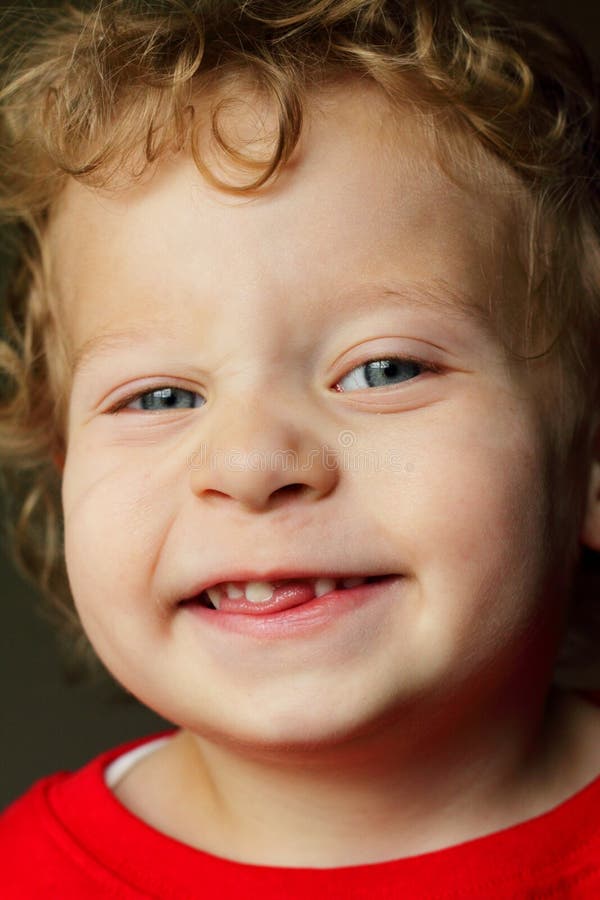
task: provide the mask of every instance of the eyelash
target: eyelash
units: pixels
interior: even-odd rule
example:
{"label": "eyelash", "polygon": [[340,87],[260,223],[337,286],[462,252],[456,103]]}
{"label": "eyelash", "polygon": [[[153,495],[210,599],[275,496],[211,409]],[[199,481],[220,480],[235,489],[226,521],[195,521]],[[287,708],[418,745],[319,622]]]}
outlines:
{"label": "eyelash", "polygon": [[[389,361],[404,363],[412,363],[420,367],[423,371],[438,374],[442,372],[442,367],[438,365],[410,355],[387,355],[389,356],[372,357],[356,365],[340,378],[337,384],[354,372],[374,362]],[[138,392],[123,399],[114,407],[108,411],[112,414],[116,414],[133,402],[143,397],[165,389],[178,390],[190,393],[196,393],[195,391],[175,385],[165,384],[160,384],[146,390]],[[418,374],[415,378],[407,379],[406,384],[417,379]],[[340,389],[339,393],[348,393]],[[366,388],[366,390],[373,390],[373,388]],[[391,385],[392,388],[400,385]],[[142,412],[145,410],[136,410]]]}
{"label": "eyelash", "polygon": [[[442,367],[432,362],[428,362],[415,356],[409,355],[385,355],[387,356],[371,357],[356,365],[341,377],[338,382],[343,380],[354,372],[363,368],[374,362],[389,361],[405,364],[406,363],[411,363],[417,366],[425,372],[431,372],[437,374],[442,373]],[[406,379],[404,383],[410,383],[420,376],[416,375],[415,378]],[[390,387],[397,387],[401,385],[391,384]],[[385,385],[378,387],[388,387]]]}

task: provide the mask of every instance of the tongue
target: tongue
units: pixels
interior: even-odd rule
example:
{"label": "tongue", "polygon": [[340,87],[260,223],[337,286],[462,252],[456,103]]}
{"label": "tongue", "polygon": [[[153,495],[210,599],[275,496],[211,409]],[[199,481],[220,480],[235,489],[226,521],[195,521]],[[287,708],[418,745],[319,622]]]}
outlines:
{"label": "tongue", "polygon": [[255,603],[249,601],[244,597],[231,599],[223,590],[220,601],[220,611],[227,613],[239,613],[253,615],[259,615],[282,611],[299,605],[311,600],[316,596],[312,585],[302,581],[294,582],[289,581],[284,586],[276,587],[272,596],[269,600]]}

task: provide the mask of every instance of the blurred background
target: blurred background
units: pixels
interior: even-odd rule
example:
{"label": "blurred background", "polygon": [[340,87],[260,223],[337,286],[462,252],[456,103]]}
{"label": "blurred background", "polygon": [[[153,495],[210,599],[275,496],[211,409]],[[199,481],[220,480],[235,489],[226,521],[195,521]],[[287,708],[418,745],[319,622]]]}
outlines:
{"label": "blurred background", "polygon": [[[100,752],[127,740],[171,727],[168,723],[140,705],[108,678],[85,682],[72,682],[64,669],[52,629],[36,609],[37,597],[33,589],[21,579],[0,547],[0,589],[2,628],[0,640],[1,730],[3,737],[3,759],[0,768],[0,809],[12,801],[36,780],[54,771],[75,769]],[[597,61],[600,55],[600,4],[589,0],[546,0],[538,2],[529,1],[522,6],[551,14],[579,38],[592,58]],[[18,15],[19,5],[0,0],[0,17]],[[7,267],[0,233],[0,288]],[[28,3],[20,7],[32,9]]]}

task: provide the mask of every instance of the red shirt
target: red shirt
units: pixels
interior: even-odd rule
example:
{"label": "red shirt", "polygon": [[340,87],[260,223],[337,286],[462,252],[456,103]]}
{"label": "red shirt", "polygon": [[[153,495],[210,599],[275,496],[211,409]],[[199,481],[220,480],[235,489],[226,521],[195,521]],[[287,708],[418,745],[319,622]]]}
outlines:
{"label": "red shirt", "polygon": [[74,773],[60,772],[41,779],[0,815],[0,894],[4,900],[92,900],[96,898],[188,900],[211,898],[218,900],[315,900],[322,897],[331,900],[442,900],[474,898],[481,900],[515,900],[519,898],[573,898],[589,900],[600,898],[600,776],[574,796],[547,813],[492,834],[437,851],[389,862],[324,869],[272,867],[231,861],[190,847],[160,833],[129,812],[104,783],[104,768],[118,756],[160,735],[154,735],[127,743],[103,753]]}

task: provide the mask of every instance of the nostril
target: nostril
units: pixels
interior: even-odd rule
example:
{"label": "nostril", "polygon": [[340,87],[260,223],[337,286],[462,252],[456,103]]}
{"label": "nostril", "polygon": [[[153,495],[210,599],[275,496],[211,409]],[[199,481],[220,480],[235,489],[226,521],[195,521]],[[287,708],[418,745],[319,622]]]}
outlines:
{"label": "nostril", "polygon": [[293,497],[297,495],[300,495],[306,491],[307,487],[306,485],[299,483],[294,483],[285,485],[279,488],[274,492],[273,497],[274,501],[284,501],[289,497]]}
{"label": "nostril", "polygon": [[300,483],[293,483],[291,484],[285,485],[278,489],[277,493],[287,492],[285,493],[297,493],[302,491],[306,486]]}

